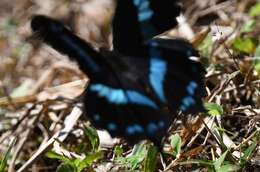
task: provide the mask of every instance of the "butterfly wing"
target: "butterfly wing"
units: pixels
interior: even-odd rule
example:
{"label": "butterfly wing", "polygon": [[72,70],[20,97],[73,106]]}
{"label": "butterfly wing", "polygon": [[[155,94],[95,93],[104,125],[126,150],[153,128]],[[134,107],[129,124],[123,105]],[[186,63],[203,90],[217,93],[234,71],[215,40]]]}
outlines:
{"label": "butterfly wing", "polygon": [[180,8],[175,1],[169,0],[158,1],[150,0],[118,0],[117,5],[112,25],[113,25],[113,42],[114,50],[121,53],[126,55],[139,56],[143,55],[143,51],[144,41],[153,37],[159,34],[168,30],[173,27],[177,24],[176,19],[180,12]]}
{"label": "butterfly wing", "polygon": [[196,112],[203,111],[203,108],[201,98],[205,96],[204,77],[205,70],[200,63],[195,61],[190,58],[194,57],[199,55],[197,53],[189,43],[183,40],[175,40],[155,39],[148,42],[147,46],[149,47],[150,62],[149,73],[149,81],[153,89],[160,100],[168,105],[172,112],[176,112],[178,109],[184,112]]}
{"label": "butterfly wing", "polygon": [[107,66],[104,64],[103,57],[101,54],[91,47],[90,43],[85,41],[76,35],[70,30],[66,27],[60,22],[56,20],[46,16],[42,15],[37,15],[32,18],[31,27],[33,31],[35,36],[39,37],[42,41],[46,43],[53,48],[61,53],[66,55],[72,60],[76,61],[79,67],[91,80],[95,80],[103,77],[106,72],[103,66]]}
{"label": "butterfly wing", "polygon": [[[103,52],[101,54],[92,49],[90,45],[75,35],[60,23],[47,17],[39,16],[32,20],[32,27],[34,31],[39,33],[43,40],[57,50],[68,55],[73,59],[77,61],[80,67],[90,78],[91,82],[85,93],[84,99],[85,111],[88,116],[92,121],[94,126],[102,129],[106,129],[110,132],[112,136],[121,136],[127,139],[131,144],[147,138],[158,144],[163,136],[164,136],[177,109],[181,109],[185,112],[199,112],[202,108],[201,98],[203,89],[203,70],[199,63],[191,61],[189,57],[194,55],[194,50],[190,45],[184,41],[175,40],[173,41],[156,39],[149,42],[142,47],[144,54],[133,56],[122,56],[113,52]],[[172,113],[168,113],[167,109],[171,109]]]}
{"label": "butterfly wing", "polygon": [[[165,111],[163,111],[157,101],[147,89],[149,89],[147,83],[148,61],[139,57],[135,59],[126,57],[121,57],[114,59],[112,57],[108,57],[109,61],[111,60],[111,66],[113,69],[111,73],[106,73],[108,79],[90,83],[85,93],[84,100],[85,110],[87,115],[91,120],[95,127],[108,130],[112,136],[123,137],[130,143],[135,143],[143,139],[150,139],[155,143],[159,143],[169,127],[172,116]],[[131,62],[135,61],[135,63]]]}
{"label": "butterfly wing", "polygon": [[35,16],[31,23],[33,31],[41,37],[43,41],[62,53],[67,54],[69,57],[77,62],[82,70],[90,77],[91,82],[85,92],[84,99],[85,111],[87,115],[92,121],[94,126],[102,129],[106,129],[110,132],[112,136],[121,136],[125,138],[130,142],[134,143],[142,139],[148,138],[157,143],[161,140],[169,126],[170,116],[159,107],[158,100],[152,96],[153,94],[149,91],[149,85],[147,81],[149,62],[146,58],[141,58],[121,56],[112,52],[102,52],[102,54],[92,49],[90,45],[78,37],[65,27],[59,22],[45,16]]}

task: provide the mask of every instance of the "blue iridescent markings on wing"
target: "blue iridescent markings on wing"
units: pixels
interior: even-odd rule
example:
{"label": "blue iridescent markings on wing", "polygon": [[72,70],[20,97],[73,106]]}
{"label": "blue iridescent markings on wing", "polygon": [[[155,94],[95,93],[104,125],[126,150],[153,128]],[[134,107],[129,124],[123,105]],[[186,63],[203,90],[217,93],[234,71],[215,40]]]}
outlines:
{"label": "blue iridescent markings on wing", "polygon": [[152,23],[151,18],[153,17],[154,13],[152,9],[150,7],[150,1],[148,0],[133,0],[133,2],[137,9],[138,13],[138,20],[140,24],[141,33],[142,33],[145,39],[149,38],[149,39],[157,34],[156,29]]}
{"label": "blue iridescent markings on wing", "polygon": [[151,57],[150,62],[149,79],[151,85],[154,90],[160,99],[161,101],[166,102],[166,99],[164,93],[163,84],[167,70],[167,65],[166,63],[160,56],[159,50],[155,49],[157,48],[153,46],[151,47],[150,48],[150,55]]}
{"label": "blue iridescent markings on wing", "polygon": [[158,109],[157,105],[151,100],[147,97],[135,91],[128,90],[127,92],[126,90],[126,94],[130,101],[131,102],[139,104],[146,105],[152,107],[156,109]]}
{"label": "blue iridescent markings on wing", "polygon": [[94,121],[100,121],[101,118],[99,114],[95,114],[93,117]]}
{"label": "blue iridescent markings on wing", "polygon": [[198,86],[196,82],[192,81],[191,81],[187,87],[187,90],[190,95],[193,95],[194,94],[197,87]]}
{"label": "blue iridescent markings on wing", "polygon": [[134,4],[137,8],[138,12],[138,19],[141,23],[142,22],[151,18],[153,14],[153,12],[150,8],[150,4],[149,0],[134,0]]}
{"label": "blue iridescent markings on wing", "polygon": [[193,97],[196,89],[198,85],[197,84],[196,82],[192,81],[191,81],[186,88],[187,91],[189,95],[184,97],[181,102],[180,110],[181,109],[183,111],[185,111],[190,107],[195,104],[195,101]]}
{"label": "blue iridescent markings on wing", "polygon": [[153,133],[157,132],[157,130],[161,129],[165,129],[167,127],[165,122],[161,120],[162,121],[156,122],[151,122],[147,125],[146,129],[149,134],[155,134]]}
{"label": "blue iridescent markings on wing", "polygon": [[138,92],[137,91],[129,90],[115,89],[102,84],[93,84],[90,86],[90,90],[95,92],[99,95],[98,96],[106,98],[110,103],[119,104],[129,104],[127,103],[138,104],[143,105],[151,107],[155,109],[158,109],[158,107],[152,100]]}
{"label": "blue iridescent markings on wing", "polygon": [[159,121],[158,125],[160,129],[161,128],[165,128],[165,122],[163,121]]}
{"label": "blue iridescent markings on wing", "polygon": [[159,58],[151,58],[150,61],[150,70],[149,79],[152,86],[155,91],[159,97],[161,101],[165,102],[166,101],[163,89],[163,85],[164,79],[166,72],[166,62]]}
{"label": "blue iridescent markings on wing", "polygon": [[191,105],[195,104],[195,103],[194,99],[190,96],[188,97],[186,97],[182,99],[182,105],[186,108],[190,107]]}
{"label": "blue iridescent markings on wing", "polygon": [[158,130],[158,126],[154,123],[152,122],[148,124],[147,127],[147,131],[149,134],[153,134]]}
{"label": "blue iridescent markings on wing", "polygon": [[113,131],[117,130],[117,125],[114,123],[109,123],[107,126],[107,127],[109,131]]}
{"label": "blue iridescent markings on wing", "polygon": [[138,124],[134,124],[132,125],[131,125],[126,128],[126,132],[128,135],[132,135],[136,134],[140,133],[139,134],[144,132],[144,130],[142,126]]}

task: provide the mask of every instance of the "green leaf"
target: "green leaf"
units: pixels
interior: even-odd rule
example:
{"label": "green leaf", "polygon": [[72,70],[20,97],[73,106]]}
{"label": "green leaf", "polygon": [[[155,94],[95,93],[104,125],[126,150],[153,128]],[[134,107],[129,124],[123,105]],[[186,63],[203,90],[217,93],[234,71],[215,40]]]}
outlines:
{"label": "green leaf", "polygon": [[11,143],[8,149],[3,158],[2,160],[1,158],[0,165],[0,172],[4,172],[6,167],[7,167],[7,160],[9,159],[12,147],[13,147],[16,141],[16,139],[14,139]]}
{"label": "green leaf", "polygon": [[255,149],[256,149],[257,145],[257,141],[254,141],[243,153],[243,155],[240,159],[241,166],[244,166],[248,161],[248,160],[252,154]]}
{"label": "green leaf", "polygon": [[87,167],[91,166],[93,162],[102,158],[103,156],[102,152],[97,152],[92,154],[85,156],[87,157],[82,160],[80,160],[80,162],[76,165],[77,167],[77,171],[80,172]]}
{"label": "green leaf", "polygon": [[148,149],[148,151],[145,159],[144,166],[144,172],[151,172],[155,171],[156,164],[156,160],[158,152],[157,148],[154,146],[150,146]]}
{"label": "green leaf", "polygon": [[198,160],[194,159],[196,160],[190,160],[178,163],[180,164],[178,165],[192,164],[197,164],[207,166],[209,167],[213,166],[213,162],[208,160]]}
{"label": "green leaf", "polygon": [[260,57],[260,44],[258,44],[256,48],[254,56],[256,57]]}
{"label": "green leaf", "polygon": [[208,166],[207,172],[216,172],[214,168],[210,166]]}
{"label": "green leaf", "polygon": [[130,168],[133,172],[133,170],[137,169],[138,165],[144,160],[147,154],[147,149],[144,143],[138,143],[140,144],[136,144],[133,149],[132,153],[128,156],[124,158],[125,157],[118,157],[116,158],[117,162],[128,168]]}
{"label": "green leaf", "polygon": [[84,128],[84,133],[88,138],[89,139],[92,146],[93,151],[94,150],[98,150],[100,142],[97,132],[95,129],[89,126],[85,125]]}
{"label": "green leaf", "polygon": [[213,36],[209,34],[198,47],[198,49],[203,57],[209,57],[211,52],[213,48],[213,42],[214,44],[212,37]]}
{"label": "green leaf", "polygon": [[57,172],[77,172],[77,169],[73,164],[69,163],[64,163],[60,165],[59,166],[56,171]]}
{"label": "green leaf", "polygon": [[173,149],[173,155],[176,157],[178,157],[181,151],[181,137],[177,134],[174,135],[170,137],[170,142],[171,146]]}
{"label": "green leaf", "polygon": [[219,169],[219,170],[216,171],[218,172],[230,172],[237,171],[241,168],[237,165],[231,164],[224,164],[226,165],[222,165]]}
{"label": "green leaf", "polygon": [[116,156],[117,157],[121,156],[123,153],[123,148],[119,146],[116,146],[114,149],[114,153]]}
{"label": "green leaf", "polygon": [[50,151],[46,153],[46,156],[51,159],[56,159],[60,160],[64,162],[71,162],[72,160],[68,158],[63,155],[61,155],[53,151]]}
{"label": "green leaf", "polygon": [[232,46],[233,44],[233,49],[240,52],[244,53],[248,53],[249,54],[254,53],[256,47],[255,46],[254,40],[251,38],[236,38],[233,43]]}
{"label": "green leaf", "polygon": [[214,116],[222,115],[224,112],[224,111],[222,107],[222,106],[219,105],[215,103],[204,103],[204,106],[206,110],[207,110],[209,115]]}
{"label": "green leaf", "polygon": [[223,163],[225,159],[228,152],[228,150],[224,152],[213,164],[216,171],[218,171]]}
{"label": "green leaf", "polygon": [[256,63],[254,67],[256,72],[260,74],[260,62],[258,63]]}
{"label": "green leaf", "polygon": [[247,21],[242,27],[241,30],[242,33],[246,33],[251,32],[253,31],[256,25],[256,21],[252,19],[252,20]]}
{"label": "green leaf", "polygon": [[249,13],[250,16],[255,17],[260,15],[260,3],[256,3],[255,5],[250,8]]}
{"label": "green leaf", "polygon": [[254,62],[254,68],[256,72],[260,74],[260,45],[259,43],[256,49],[254,57],[255,55],[256,58]]}

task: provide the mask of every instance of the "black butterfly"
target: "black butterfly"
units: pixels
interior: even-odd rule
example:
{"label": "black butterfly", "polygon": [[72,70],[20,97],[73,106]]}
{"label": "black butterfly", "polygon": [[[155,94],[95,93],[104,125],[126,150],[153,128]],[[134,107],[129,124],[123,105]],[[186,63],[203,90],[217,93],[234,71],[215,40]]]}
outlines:
{"label": "black butterfly", "polygon": [[[93,49],[90,44],[75,35],[61,23],[48,17],[39,15],[33,17],[31,24],[32,30],[43,39],[43,41],[62,53],[66,54],[72,59],[77,61],[81,70],[85,72],[90,79],[90,82],[84,96],[84,103],[85,111],[95,127],[108,130],[112,136],[123,137],[130,143],[135,143],[143,139],[149,139],[158,145],[168,129],[177,110],[180,110],[186,113],[192,113],[204,110],[202,104],[201,98],[205,92],[203,84],[203,78],[204,70],[200,63],[191,60],[190,57],[199,55],[187,41],[177,39],[173,40],[156,38],[146,41],[146,39],[154,36],[159,33],[168,29],[175,24],[172,19],[176,16],[168,12],[170,10],[179,13],[179,8],[173,5],[171,0],[158,1],[140,0],[119,0],[117,6],[113,23],[114,35],[114,51],[102,51],[98,52]],[[129,21],[133,25],[129,26],[126,21]]]}

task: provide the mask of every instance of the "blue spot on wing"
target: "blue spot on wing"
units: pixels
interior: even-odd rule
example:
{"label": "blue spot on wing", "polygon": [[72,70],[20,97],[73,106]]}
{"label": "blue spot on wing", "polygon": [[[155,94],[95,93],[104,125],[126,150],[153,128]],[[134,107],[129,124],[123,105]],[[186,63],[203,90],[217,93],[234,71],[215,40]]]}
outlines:
{"label": "blue spot on wing", "polygon": [[157,32],[156,33],[156,29],[152,23],[152,21],[151,20],[154,14],[153,10],[150,7],[150,1],[148,0],[133,0],[133,2],[137,9],[138,17],[138,21],[140,24],[141,28],[141,32],[143,35],[145,39],[150,38],[153,36],[155,36]]}
{"label": "blue spot on wing", "polygon": [[150,47],[150,53],[151,57],[150,61],[149,80],[152,87],[160,99],[161,101],[166,102],[166,99],[164,93],[163,84],[167,70],[167,66],[166,62],[160,57],[159,49],[158,51],[152,44],[152,47]]}
{"label": "blue spot on wing", "polygon": [[109,131],[113,131],[117,130],[117,125],[114,123],[109,123],[107,126],[107,127]]}
{"label": "blue spot on wing", "polygon": [[138,124],[134,124],[132,125],[131,125],[126,128],[126,132],[128,135],[132,135],[136,134],[140,133],[139,134],[144,132],[144,130],[142,126]]}
{"label": "blue spot on wing", "polygon": [[94,121],[100,121],[101,118],[99,114],[95,114],[93,117]]}
{"label": "blue spot on wing", "polygon": [[165,126],[166,126],[164,121],[159,121],[158,125],[160,129],[161,128],[165,128]]}
{"label": "blue spot on wing", "polygon": [[126,93],[131,102],[139,104],[146,105],[152,107],[156,109],[158,108],[156,104],[151,100],[147,97],[135,91],[128,90],[127,92],[126,90]]}
{"label": "blue spot on wing", "polygon": [[147,126],[147,130],[149,134],[153,134],[158,130],[158,126],[154,123],[149,123]]}
{"label": "blue spot on wing", "polygon": [[193,95],[197,87],[198,86],[196,82],[192,81],[191,81],[187,87],[187,90],[190,95]]}
{"label": "blue spot on wing", "polygon": [[147,131],[149,134],[153,134],[159,130],[159,129],[163,129],[167,127],[168,127],[164,121],[161,121],[157,122],[150,122],[146,127]]}
{"label": "blue spot on wing", "polygon": [[150,8],[150,2],[147,0],[134,0],[134,5],[137,7],[138,11],[138,19],[141,23],[142,22],[146,20],[149,20],[152,16],[153,15],[153,11]]}
{"label": "blue spot on wing", "polygon": [[196,82],[192,81],[187,85],[186,90],[188,94],[188,95],[183,98],[181,102],[180,109],[183,111],[185,111],[193,105],[195,104],[195,101],[193,97],[196,89],[198,86]]}
{"label": "blue spot on wing", "polygon": [[162,59],[156,58],[151,58],[150,61],[150,70],[149,79],[152,87],[155,91],[159,97],[161,101],[165,102],[166,101],[163,89],[163,85],[164,79],[166,72],[166,64]]}
{"label": "blue spot on wing", "polygon": [[124,105],[129,103],[143,105],[151,107],[155,109],[158,109],[157,105],[150,99],[147,97],[136,91],[131,90],[115,89],[105,85],[101,84],[94,84],[90,85],[90,90],[95,92],[99,95],[98,96],[105,98],[111,103]]}

